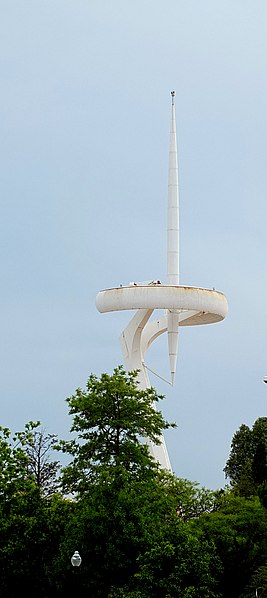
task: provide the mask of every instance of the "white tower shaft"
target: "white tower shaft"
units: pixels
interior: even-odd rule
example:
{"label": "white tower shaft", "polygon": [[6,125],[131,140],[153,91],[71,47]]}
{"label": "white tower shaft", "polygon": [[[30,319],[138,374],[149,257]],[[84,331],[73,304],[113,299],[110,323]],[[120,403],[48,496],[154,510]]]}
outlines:
{"label": "white tower shaft", "polygon": [[[168,217],[167,240],[167,272],[169,285],[179,285],[179,199],[178,176],[177,146],[176,137],[176,128],[175,105],[174,101],[175,93],[173,90],[171,93],[172,100],[171,121],[170,134],[169,157],[168,188]],[[179,314],[177,312],[168,310],[167,314],[168,330],[168,343],[171,378],[172,384],[174,383],[176,368],[178,345]]]}
{"label": "white tower shaft", "polygon": [[168,219],[167,242],[167,263],[168,285],[179,285],[179,201],[178,178],[177,144],[176,141],[176,129],[175,106],[174,102],[175,92],[172,90],[172,104],[171,121],[170,134],[169,157],[168,188]]}

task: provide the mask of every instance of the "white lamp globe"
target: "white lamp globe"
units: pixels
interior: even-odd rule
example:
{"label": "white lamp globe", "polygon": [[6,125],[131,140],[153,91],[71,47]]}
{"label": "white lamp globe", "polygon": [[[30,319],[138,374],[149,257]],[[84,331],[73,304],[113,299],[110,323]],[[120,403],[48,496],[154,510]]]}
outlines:
{"label": "white lamp globe", "polygon": [[79,567],[81,563],[82,560],[80,555],[78,551],[75,551],[72,557],[71,558],[71,564],[75,567]]}

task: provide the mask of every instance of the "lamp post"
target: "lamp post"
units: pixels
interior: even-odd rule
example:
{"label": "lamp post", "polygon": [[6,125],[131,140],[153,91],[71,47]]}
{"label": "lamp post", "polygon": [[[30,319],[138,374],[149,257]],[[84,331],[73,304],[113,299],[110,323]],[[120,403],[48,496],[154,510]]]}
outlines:
{"label": "lamp post", "polygon": [[73,566],[74,567],[79,567],[81,565],[81,561],[82,561],[81,557],[78,551],[75,551],[72,557],[71,558],[71,563]]}

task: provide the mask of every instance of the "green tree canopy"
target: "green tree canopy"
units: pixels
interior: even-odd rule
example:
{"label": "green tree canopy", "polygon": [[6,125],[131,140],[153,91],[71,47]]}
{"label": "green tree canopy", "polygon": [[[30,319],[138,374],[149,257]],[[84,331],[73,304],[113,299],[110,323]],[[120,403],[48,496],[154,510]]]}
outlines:
{"label": "green tree canopy", "polygon": [[32,445],[36,429],[40,423],[29,422],[23,431],[12,434],[8,428],[0,427],[0,585],[0,596],[7,598],[16,598],[23,595],[53,596],[53,588],[49,572],[55,554],[57,554],[60,541],[72,505],[65,501],[58,495],[53,495],[50,501],[46,498],[31,466],[31,458],[28,452]]}
{"label": "green tree canopy", "polygon": [[204,514],[192,523],[197,528],[202,531],[206,540],[214,544],[214,550],[217,554],[222,566],[221,573],[217,574],[218,590],[223,597],[232,598],[241,597],[255,570],[265,564],[267,556],[267,518],[266,511],[260,502],[258,497],[246,498],[234,495],[231,491],[226,491],[219,496],[217,508],[214,512]]}
{"label": "green tree canopy", "polygon": [[[211,510],[212,497],[187,480],[179,480],[170,474],[163,473],[159,470],[151,470],[155,473],[140,479],[123,470],[118,485],[115,477],[107,482],[101,477],[90,485],[90,490],[74,503],[74,511],[70,518],[61,544],[57,563],[58,583],[64,595],[73,580],[72,571],[66,578],[66,563],[68,563],[74,547],[78,549],[83,560],[79,572],[79,595],[92,596],[99,598],[126,596],[149,598],[188,596],[196,598],[213,598],[219,596],[216,592],[216,573],[220,563],[216,556],[213,545],[190,524],[206,509]],[[183,500],[184,516],[177,512],[177,505]]]}
{"label": "green tree canopy", "polygon": [[247,496],[256,495],[261,485],[267,483],[267,418],[263,417],[257,419],[251,429],[246,425],[242,424],[233,437],[232,441],[230,454],[224,469],[225,475],[230,481],[232,489],[238,494],[242,496]]}
{"label": "green tree canopy", "polygon": [[28,458],[23,446],[30,440],[32,431],[37,424],[31,422],[25,426],[23,433],[17,432],[13,435],[9,428],[5,427],[0,427],[0,504],[7,504],[9,500],[21,492],[27,491],[32,484],[33,480],[32,476],[28,476]]}
{"label": "green tree canopy", "polygon": [[67,399],[69,407],[69,414],[74,417],[71,432],[77,433],[76,439],[69,441],[63,441],[59,442],[59,448],[73,457],[73,461],[65,468],[63,479],[64,488],[71,492],[82,492],[86,490],[89,481],[96,479],[100,475],[104,475],[108,478],[121,468],[134,475],[142,475],[145,471],[153,469],[156,465],[142,439],[147,438],[157,444],[161,442],[162,431],[176,424],[166,422],[160,411],[155,409],[155,404],[164,397],[158,394],[154,388],[143,390],[139,388],[137,378],[138,372],[126,372],[121,365],[116,368],[111,376],[104,372],[99,378],[92,373],[89,378],[85,390],[77,389],[74,395]]}

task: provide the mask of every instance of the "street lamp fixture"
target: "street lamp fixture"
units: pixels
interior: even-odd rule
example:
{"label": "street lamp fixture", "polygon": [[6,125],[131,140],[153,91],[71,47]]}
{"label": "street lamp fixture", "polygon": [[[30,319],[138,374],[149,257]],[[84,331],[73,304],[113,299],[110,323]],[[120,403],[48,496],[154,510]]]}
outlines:
{"label": "street lamp fixture", "polygon": [[75,567],[79,567],[81,565],[81,561],[82,561],[81,557],[78,551],[75,551],[72,557],[71,558],[71,564]]}

